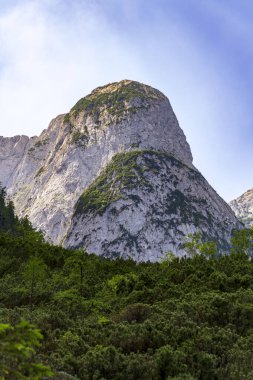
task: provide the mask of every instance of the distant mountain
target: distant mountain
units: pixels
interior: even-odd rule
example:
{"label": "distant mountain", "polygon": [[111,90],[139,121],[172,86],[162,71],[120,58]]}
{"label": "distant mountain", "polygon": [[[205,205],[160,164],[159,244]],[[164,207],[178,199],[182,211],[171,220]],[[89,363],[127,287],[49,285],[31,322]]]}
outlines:
{"label": "distant mountain", "polygon": [[12,138],[0,137],[0,180],[13,200],[19,217],[27,215],[35,227],[45,232],[47,239],[67,247],[85,247],[88,252],[108,257],[130,257],[138,261],[143,260],[157,261],[170,250],[178,254],[182,253],[182,240],[186,234],[201,231],[204,238],[218,240],[221,246],[227,246],[232,229],[241,227],[231,208],[216,193],[192,163],[192,153],[168,100],[161,92],[151,87],[134,81],[125,80],[94,89],[91,94],[79,100],[69,113],[56,117],[39,137],[16,136]]}
{"label": "distant mountain", "polygon": [[245,225],[247,227],[253,226],[253,189],[247,191],[240,196],[234,200],[230,201],[230,205],[232,209],[235,213],[239,220],[241,220]]}

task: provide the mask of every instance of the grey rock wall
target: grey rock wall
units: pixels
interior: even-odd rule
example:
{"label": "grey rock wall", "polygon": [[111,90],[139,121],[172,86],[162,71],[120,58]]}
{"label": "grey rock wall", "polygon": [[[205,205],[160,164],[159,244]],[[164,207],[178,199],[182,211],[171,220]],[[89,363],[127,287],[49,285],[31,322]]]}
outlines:
{"label": "grey rock wall", "polygon": [[[112,159],[105,173],[96,180],[96,186],[92,186],[84,193],[85,197],[79,200],[65,244],[71,247],[85,247],[89,253],[95,252],[106,257],[130,257],[138,261],[159,261],[167,251],[172,251],[178,255],[183,255],[182,245],[185,235],[201,231],[205,239],[219,241],[221,246],[226,248],[232,229],[239,225],[231,209],[217,194],[198,171],[165,153],[148,151],[132,152],[127,164],[123,154],[117,156],[118,167]],[[101,187],[107,192],[107,199],[114,198],[114,201],[103,204],[104,199],[94,198],[95,191]],[[127,180],[120,176],[120,156],[123,156],[121,161],[130,167]],[[106,174],[107,187],[104,180]]]}
{"label": "grey rock wall", "polygon": [[[159,91],[137,82],[125,80],[98,88],[82,99],[66,114],[56,117],[39,137],[16,136],[12,138],[0,138],[0,181],[7,189],[9,195],[13,200],[19,217],[27,215],[35,227],[43,231],[47,239],[57,244],[73,245],[83,245],[91,252],[108,255],[115,249],[120,256],[131,255],[137,259],[150,259],[155,260],[165,254],[168,249],[177,248],[183,235],[201,228],[205,234],[212,230],[200,224],[195,225],[193,219],[188,223],[184,223],[179,216],[164,211],[171,201],[168,197],[171,191],[177,190],[188,196],[188,189],[192,184],[187,175],[188,170],[199,175],[192,163],[192,154],[184,134],[179,125],[168,99]],[[178,178],[178,185],[172,190],[170,180],[174,173],[168,162],[166,171],[162,166],[163,182],[158,174],[151,173],[148,181],[157,183],[157,191],[149,193],[139,185],[138,195],[141,199],[141,210],[134,204],[113,220],[109,211],[114,208],[119,209],[120,201],[106,209],[102,216],[88,214],[76,216],[76,205],[84,192],[104,170],[116,154],[138,150],[150,150],[171,155],[182,165]],[[193,186],[196,197],[192,204],[198,203],[197,198],[206,200],[213,211],[212,225],[217,233],[222,224],[223,230],[221,240],[227,239],[231,229],[238,226],[238,222],[229,208],[206,182]],[[113,225],[120,222],[123,226],[127,225],[133,235],[139,234],[138,245],[143,248],[134,251],[123,251],[124,242],[117,245],[109,243],[119,236],[118,226]],[[175,220],[177,227],[170,231],[169,223],[163,233],[161,228],[157,231],[152,219],[159,219],[164,220]],[[197,208],[199,213],[206,215],[208,209],[203,206]],[[159,213],[153,216],[151,205],[155,203]],[[132,193],[126,191],[126,200]],[[188,197],[188,202],[190,207],[192,200]],[[103,249],[103,244],[110,248]],[[78,239],[73,238],[77,233]]]}
{"label": "grey rock wall", "polygon": [[233,200],[229,203],[231,207],[238,219],[242,221],[246,227],[250,227],[253,226],[253,189],[250,189],[240,196],[234,200]]}

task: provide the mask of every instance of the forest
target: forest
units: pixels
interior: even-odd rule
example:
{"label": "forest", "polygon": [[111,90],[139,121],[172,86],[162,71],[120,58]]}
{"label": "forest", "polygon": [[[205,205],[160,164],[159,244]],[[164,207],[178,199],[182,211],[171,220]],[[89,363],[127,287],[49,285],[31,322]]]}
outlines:
{"label": "forest", "polygon": [[47,243],[40,232],[36,231],[27,219],[18,219],[15,215],[13,203],[7,200],[5,191],[1,186],[0,193],[0,379],[21,379],[140,380],[214,380],[248,380],[253,379],[253,229],[234,231],[229,252],[220,253],[215,242],[201,242],[201,235],[194,235],[184,242],[186,255],[180,258],[169,252],[161,263],[139,263],[121,259],[111,260],[88,254],[83,250],[69,250]]}

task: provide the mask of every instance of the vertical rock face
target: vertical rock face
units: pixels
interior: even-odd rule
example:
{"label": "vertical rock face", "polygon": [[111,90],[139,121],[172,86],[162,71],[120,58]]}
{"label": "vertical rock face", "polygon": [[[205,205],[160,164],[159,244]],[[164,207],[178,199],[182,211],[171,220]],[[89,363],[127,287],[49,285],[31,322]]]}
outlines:
{"label": "vertical rock face", "polygon": [[235,213],[238,219],[242,221],[246,227],[250,227],[253,226],[253,189],[251,189],[246,192],[234,200],[230,201],[230,205],[232,209]]}
{"label": "vertical rock face", "polygon": [[20,165],[24,157],[28,147],[30,144],[30,139],[26,136],[14,136],[16,137],[8,138],[0,137],[0,177],[2,182],[5,186],[9,188],[16,184],[18,175],[21,170],[22,165]]}
{"label": "vertical rock face", "polygon": [[31,138],[20,136],[9,138],[0,138],[0,180],[14,201],[19,216],[28,215],[34,226],[44,231],[47,238],[55,243],[73,247],[82,246],[90,252],[111,257],[119,256],[132,257],[138,260],[158,260],[170,249],[180,253],[182,237],[187,233],[201,230],[206,237],[218,239],[222,245],[227,243],[231,230],[240,226],[230,208],[213,190],[193,165],[190,148],[167,98],[157,90],[134,81],[125,80],[95,89],[91,94],[81,99],[67,114],[58,116],[40,136]]}
{"label": "vertical rock face", "polygon": [[178,254],[182,254],[182,244],[184,236],[201,230],[205,238],[218,240],[225,247],[232,229],[237,223],[235,218],[230,208],[215,192],[199,172],[167,153],[147,150],[143,150],[117,154],[106,168],[83,194],[77,204],[73,218],[73,222],[66,239],[66,246],[80,247],[85,246],[89,252],[98,252],[108,257],[116,257],[122,255],[133,258],[137,261],[147,260],[156,261],[160,259],[170,250]]}

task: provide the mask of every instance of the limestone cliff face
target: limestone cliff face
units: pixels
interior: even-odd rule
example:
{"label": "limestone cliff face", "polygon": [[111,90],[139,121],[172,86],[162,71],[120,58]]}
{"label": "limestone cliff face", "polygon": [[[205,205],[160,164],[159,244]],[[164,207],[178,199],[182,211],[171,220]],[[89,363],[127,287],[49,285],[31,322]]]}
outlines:
{"label": "limestone cliff face", "polygon": [[73,218],[73,223],[66,240],[66,246],[80,247],[85,246],[88,252],[98,252],[108,257],[124,256],[133,258],[137,261],[147,260],[156,261],[160,259],[170,250],[178,254],[182,254],[181,244],[185,235],[199,231],[208,239],[212,238],[219,241],[222,245],[226,246],[231,230],[236,224],[236,220],[230,208],[214,191],[200,173],[168,153],[146,150],[117,154],[106,168],[83,194],[77,204]]}
{"label": "limestone cliff face", "polygon": [[235,213],[238,219],[242,221],[246,227],[250,227],[253,226],[253,189],[251,189],[246,192],[234,200],[230,201],[230,205],[232,209]]}
{"label": "limestone cliff face", "polygon": [[28,215],[34,226],[45,232],[47,238],[55,243],[75,247],[83,246],[90,252],[106,256],[131,256],[138,260],[157,260],[170,249],[180,253],[180,244],[183,236],[188,233],[200,230],[210,238],[218,238],[222,244],[226,244],[231,230],[239,226],[238,222],[230,208],[212,189],[193,165],[190,148],[167,98],[159,91],[138,82],[125,80],[98,88],[77,103],[68,114],[57,116],[40,136],[31,138],[20,136],[9,138],[0,138],[0,180],[14,201],[18,215]]}

